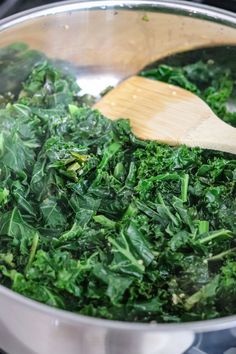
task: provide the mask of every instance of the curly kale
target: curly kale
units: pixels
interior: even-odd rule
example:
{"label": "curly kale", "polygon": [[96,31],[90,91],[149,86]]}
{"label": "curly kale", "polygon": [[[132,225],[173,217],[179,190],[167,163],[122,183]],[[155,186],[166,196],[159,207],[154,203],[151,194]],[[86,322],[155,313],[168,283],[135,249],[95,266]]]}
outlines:
{"label": "curly kale", "polygon": [[[0,284],[28,297],[52,306],[87,315],[117,320],[138,321],[176,322],[214,318],[235,313],[236,290],[236,158],[232,155],[183,146],[172,147],[154,142],[139,140],[132,134],[128,120],[111,121],[81,103],[75,78],[70,76],[42,57],[22,81],[20,93],[2,103],[0,111]],[[180,85],[203,97],[220,116],[233,125],[235,121],[235,114],[228,111],[226,103],[233,92],[233,83],[230,72],[226,69],[200,62],[183,68],[172,68],[163,65],[142,75]],[[13,66],[21,65],[21,59]]]}

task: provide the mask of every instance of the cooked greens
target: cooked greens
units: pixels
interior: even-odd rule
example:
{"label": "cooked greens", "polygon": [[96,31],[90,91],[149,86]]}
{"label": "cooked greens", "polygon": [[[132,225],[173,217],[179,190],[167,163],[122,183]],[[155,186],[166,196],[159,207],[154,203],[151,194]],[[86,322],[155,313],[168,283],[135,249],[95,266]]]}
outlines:
{"label": "cooked greens", "polygon": [[[87,315],[117,320],[138,321],[176,322],[214,318],[235,313],[236,285],[236,158],[232,155],[183,146],[172,147],[138,139],[131,132],[128,120],[111,121],[81,103],[75,78],[68,75],[44,57],[34,53],[34,66],[22,81],[20,89],[15,85],[13,94],[3,94],[0,112],[0,283],[26,296],[49,305]],[[233,74],[228,70],[216,65],[199,62],[183,68],[172,68],[164,65],[142,74],[182,86],[200,95],[223,119],[235,125],[235,114],[228,112],[226,104],[233,92],[234,82]],[[4,82],[11,82],[12,74],[10,67],[4,70]],[[20,71],[22,61],[12,63],[15,71]],[[2,49],[0,56],[11,48]]]}

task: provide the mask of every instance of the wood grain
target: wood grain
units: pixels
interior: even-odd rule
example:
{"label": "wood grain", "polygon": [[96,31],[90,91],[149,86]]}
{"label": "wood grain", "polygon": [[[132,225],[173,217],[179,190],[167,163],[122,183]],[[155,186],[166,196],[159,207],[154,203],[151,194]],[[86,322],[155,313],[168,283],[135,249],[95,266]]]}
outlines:
{"label": "wood grain", "polygon": [[215,150],[219,150],[236,154],[236,129],[225,123],[216,116],[205,102],[195,95],[190,92],[178,87],[161,82],[148,79],[136,76],[133,76],[120,84],[96,103],[94,107],[100,111],[107,117],[114,120],[120,118],[129,118],[130,120],[133,132],[139,137],[143,139],[157,140],[161,142],[173,145],[185,144],[189,146],[197,146]]}

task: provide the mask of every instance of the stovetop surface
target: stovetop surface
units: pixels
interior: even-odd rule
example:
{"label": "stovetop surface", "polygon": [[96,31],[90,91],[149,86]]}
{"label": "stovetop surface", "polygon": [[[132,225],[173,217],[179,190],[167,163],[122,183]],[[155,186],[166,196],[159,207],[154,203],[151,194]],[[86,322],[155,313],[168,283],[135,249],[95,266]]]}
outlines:
{"label": "stovetop surface", "polygon": [[[191,348],[184,354],[236,354],[236,335],[228,331],[221,331],[216,335],[212,333],[202,334],[204,335],[197,335],[193,344]],[[59,1],[60,0],[0,0],[0,18],[28,9],[39,6]],[[236,12],[236,0],[188,0],[189,2],[206,4],[217,7]],[[7,353],[0,349],[0,354],[7,354]],[[222,343],[227,343],[226,345],[222,345]]]}

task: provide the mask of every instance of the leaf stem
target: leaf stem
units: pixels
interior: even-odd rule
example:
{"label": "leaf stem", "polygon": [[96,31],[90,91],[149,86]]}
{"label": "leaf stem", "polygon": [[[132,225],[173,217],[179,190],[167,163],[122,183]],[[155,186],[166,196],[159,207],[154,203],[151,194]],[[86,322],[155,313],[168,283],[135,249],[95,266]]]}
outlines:
{"label": "leaf stem", "polygon": [[199,240],[199,243],[203,244],[209,242],[218,237],[222,236],[231,237],[232,235],[231,231],[230,230],[222,229],[220,230],[218,230],[211,233],[207,236]]}
{"label": "leaf stem", "polygon": [[205,220],[201,220],[203,221],[199,221],[199,227],[198,225],[199,233],[200,234],[201,234],[209,232],[209,222]]}
{"label": "leaf stem", "polygon": [[236,251],[236,247],[233,248],[228,250],[220,253],[211,257],[207,258],[206,261],[211,261],[220,260],[227,255],[235,252]]}
{"label": "leaf stem", "polygon": [[25,268],[25,272],[26,274],[29,269],[32,263],[35,256],[36,251],[38,244],[39,239],[39,235],[38,232],[36,232],[33,237],[32,244],[31,248],[28,262]]}
{"label": "leaf stem", "polygon": [[183,179],[182,177],[181,190],[181,198],[184,203],[187,202],[188,198],[188,190],[189,178],[189,174],[184,174]]}

